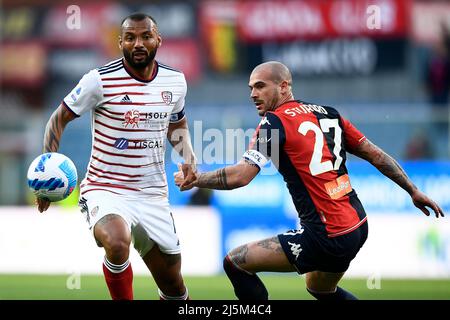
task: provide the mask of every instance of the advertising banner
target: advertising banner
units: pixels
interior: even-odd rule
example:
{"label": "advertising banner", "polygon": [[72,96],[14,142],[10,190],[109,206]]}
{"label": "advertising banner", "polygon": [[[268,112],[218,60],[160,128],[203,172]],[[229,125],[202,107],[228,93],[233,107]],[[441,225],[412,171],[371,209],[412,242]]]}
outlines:
{"label": "advertising banner", "polygon": [[[54,205],[43,215],[37,214],[36,207],[0,207],[0,249],[4,257],[0,263],[0,273],[65,274],[69,275],[101,274],[104,255],[104,249],[97,247],[92,234],[83,216],[77,208],[65,209]],[[194,207],[190,208],[173,206],[172,211],[183,254],[182,272],[186,274],[199,275],[209,275],[218,273],[221,269],[220,242],[220,222],[216,210],[206,207]],[[130,260],[135,274],[143,274],[148,275],[149,271],[136,250],[132,249],[130,253]],[[12,226],[21,225],[19,234]]]}
{"label": "advertising banner", "polygon": [[406,57],[407,41],[402,39],[388,39],[378,40],[367,37],[356,37],[354,38],[339,38],[316,41],[298,41],[280,44],[276,43],[268,43],[262,44],[262,60],[267,61],[274,60],[279,61],[283,61],[293,74],[304,76],[337,75],[368,75],[377,71],[388,70],[401,69],[406,66]]}
{"label": "advertising banner", "polygon": [[334,37],[367,35],[365,36],[387,38],[394,37],[405,37],[409,31],[409,23],[411,1],[407,0],[339,0],[335,1],[315,0],[300,1],[288,0],[286,1],[240,1],[238,9],[237,26],[240,38],[244,41],[249,42],[278,41],[290,41],[300,39],[316,39]]}

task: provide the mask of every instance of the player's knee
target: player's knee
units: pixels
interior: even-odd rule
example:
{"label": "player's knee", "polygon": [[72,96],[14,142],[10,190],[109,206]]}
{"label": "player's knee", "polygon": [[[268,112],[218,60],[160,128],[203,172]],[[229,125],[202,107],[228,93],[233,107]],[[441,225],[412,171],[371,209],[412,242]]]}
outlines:
{"label": "player's knee", "polygon": [[237,272],[241,273],[241,272],[246,274],[253,275],[253,273],[248,271],[244,269],[242,265],[241,265],[235,260],[234,259],[232,254],[231,256],[230,252],[223,260],[223,268],[224,270],[228,275],[232,273]]}
{"label": "player's knee", "polygon": [[109,261],[112,263],[120,264],[121,263],[128,259],[129,253],[130,242],[126,239],[116,239],[110,238],[108,239],[102,243],[107,255]]}
{"label": "player's knee", "polygon": [[268,300],[268,294],[267,290],[262,282],[257,275],[249,272],[242,268],[234,262],[233,262],[231,257],[228,254],[223,261],[223,267],[234,288],[235,293],[239,300]]}
{"label": "player's knee", "polygon": [[243,261],[242,257],[245,257],[248,250],[248,246],[244,245],[236,248],[230,251],[224,259],[223,263],[228,265],[231,263],[234,266],[243,270],[246,270],[245,262]]}
{"label": "player's knee", "polygon": [[230,254],[231,253],[227,254],[223,260],[223,268],[224,270],[228,275],[229,271],[236,269],[239,270],[241,269],[239,265],[236,263],[232,261],[232,258]]}

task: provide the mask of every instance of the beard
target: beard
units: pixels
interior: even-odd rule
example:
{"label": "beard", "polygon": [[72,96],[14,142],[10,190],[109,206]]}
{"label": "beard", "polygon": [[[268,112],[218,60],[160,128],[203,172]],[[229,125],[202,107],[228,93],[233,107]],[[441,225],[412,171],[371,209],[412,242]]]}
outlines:
{"label": "beard", "polygon": [[147,56],[142,60],[138,62],[134,61],[133,53],[127,50],[123,49],[123,55],[128,64],[132,67],[139,70],[144,69],[153,61],[156,55],[157,51],[156,47],[154,50],[149,51]]}

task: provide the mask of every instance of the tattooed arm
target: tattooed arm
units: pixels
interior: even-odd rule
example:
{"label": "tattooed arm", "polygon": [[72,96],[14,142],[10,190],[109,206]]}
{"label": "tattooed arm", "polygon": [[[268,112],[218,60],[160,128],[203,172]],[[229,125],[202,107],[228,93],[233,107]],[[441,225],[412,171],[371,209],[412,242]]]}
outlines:
{"label": "tattooed arm", "polygon": [[67,123],[71,121],[77,117],[71,112],[63,105],[61,104],[54,112],[47,123],[44,136],[43,151],[44,153],[49,152],[55,152],[59,149],[59,145],[61,137]]}
{"label": "tattooed arm", "polygon": [[229,190],[241,187],[247,185],[260,171],[259,167],[251,161],[244,158],[242,161],[235,165],[222,168],[214,171],[198,174],[195,181],[190,184],[181,187],[181,178],[182,176],[180,172],[175,174],[175,181],[182,191],[191,189],[193,187],[205,188],[221,190]]}
{"label": "tattooed arm", "polygon": [[355,155],[366,160],[376,167],[379,171],[392,180],[396,183],[411,195],[417,188],[410,180],[405,172],[395,159],[394,159],[373,143],[367,139],[359,145],[356,149],[352,151]]}
{"label": "tattooed arm", "polygon": [[[58,151],[59,147],[60,140],[64,129],[68,122],[70,122],[77,117],[71,112],[63,105],[61,104],[54,112],[47,123],[44,136],[43,149],[43,153],[50,152],[54,152]],[[45,211],[50,207],[50,202],[41,198],[37,198],[36,203],[38,207],[39,213]]]}
{"label": "tattooed arm", "polygon": [[[170,123],[168,128],[167,137],[172,146],[177,153],[184,159],[185,163],[179,165],[179,169],[182,174],[183,180],[179,185],[181,190],[187,190],[184,186],[190,185],[194,182],[197,177],[196,174],[197,168],[196,170],[197,161],[192,147],[191,140],[186,117],[179,121],[174,123]],[[193,187],[191,186],[189,189]]]}
{"label": "tattooed arm", "polygon": [[430,213],[426,207],[432,208],[435,213],[436,217],[444,216],[441,208],[432,200],[424,194],[414,185],[400,165],[396,160],[386,153],[380,148],[367,139],[352,151],[352,153],[359,157],[368,161],[380,171],[384,175],[389,178],[406,191],[410,195],[415,206],[421,210],[427,217]]}

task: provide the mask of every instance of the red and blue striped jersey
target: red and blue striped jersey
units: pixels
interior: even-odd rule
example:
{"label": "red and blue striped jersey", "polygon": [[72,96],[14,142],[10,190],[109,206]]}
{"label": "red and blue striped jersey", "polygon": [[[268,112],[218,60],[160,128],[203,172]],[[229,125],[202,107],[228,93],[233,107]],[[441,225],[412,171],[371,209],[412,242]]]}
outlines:
{"label": "red and blue striped jersey", "polygon": [[337,110],[331,107],[317,105],[299,101],[290,101],[278,107],[275,111],[266,113],[262,119],[249,149],[244,157],[254,162],[261,167],[270,159],[274,163],[284,179],[302,223],[306,224],[319,230],[331,237],[347,233],[355,229],[366,220],[365,212],[351,185],[346,166],[346,153],[357,147],[366,137],[347,120],[341,116]]}

